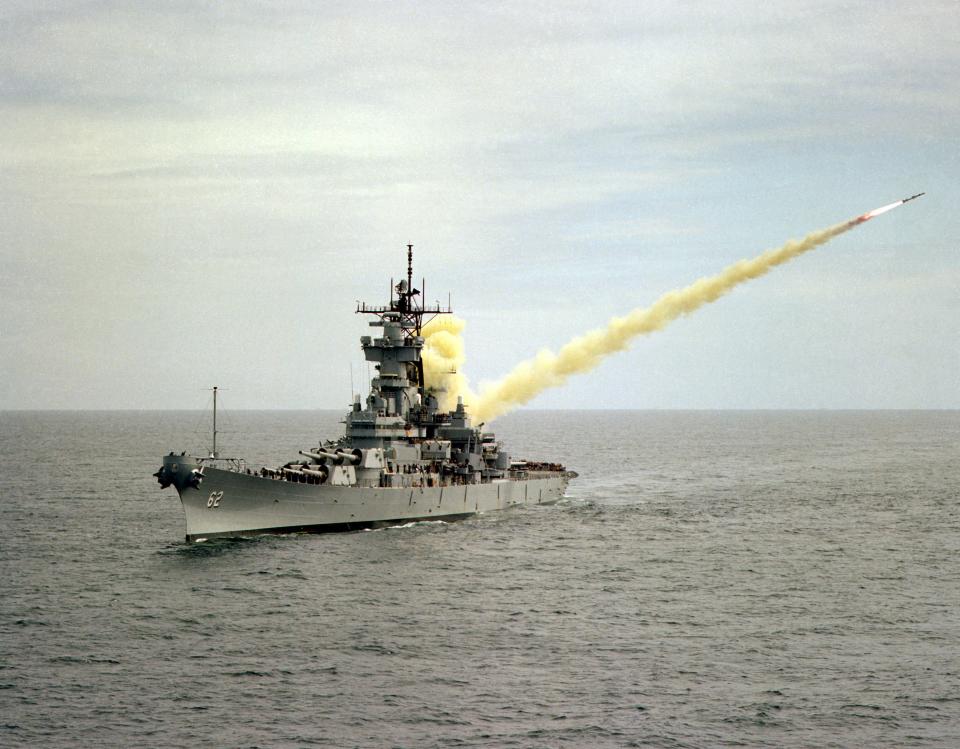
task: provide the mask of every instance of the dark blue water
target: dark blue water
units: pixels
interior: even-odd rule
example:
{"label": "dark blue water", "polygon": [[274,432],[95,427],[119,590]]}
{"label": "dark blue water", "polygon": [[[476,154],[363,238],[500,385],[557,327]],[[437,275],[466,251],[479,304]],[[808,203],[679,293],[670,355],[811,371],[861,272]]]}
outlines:
{"label": "dark blue water", "polygon": [[[194,413],[4,413],[0,427],[0,746],[473,747],[960,746],[960,413],[529,412],[505,417],[495,425],[515,456],[561,461],[581,473],[561,505],[508,511],[449,525],[440,523],[341,535],[269,537],[186,546],[179,499],[152,479],[162,453],[204,445],[202,417]],[[339,429],[340,413],[232,413],[220,441],[223,449],[272,466]]]}

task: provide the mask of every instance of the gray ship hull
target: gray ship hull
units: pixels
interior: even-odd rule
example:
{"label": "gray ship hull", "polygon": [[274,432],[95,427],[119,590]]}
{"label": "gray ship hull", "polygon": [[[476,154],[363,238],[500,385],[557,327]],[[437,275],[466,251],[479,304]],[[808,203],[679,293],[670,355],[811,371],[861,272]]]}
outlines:
{"label": "gray ship hull", "polygon": [[[199,488],[176,482],[186,518],[186,540],[190,542],[219,537],[254,535],[265,533],[346,531],[426,520],[454,520],[479,513],[505,509],[517,505],[554,503],[563,497],[569,478],[561,472],[542,472],[521,480],[496,480],[492,482],[443,486],[379,487],[335,486],[292,482],[205,465]],[[181,462],[175,468],[184,476],[198,464]]]}

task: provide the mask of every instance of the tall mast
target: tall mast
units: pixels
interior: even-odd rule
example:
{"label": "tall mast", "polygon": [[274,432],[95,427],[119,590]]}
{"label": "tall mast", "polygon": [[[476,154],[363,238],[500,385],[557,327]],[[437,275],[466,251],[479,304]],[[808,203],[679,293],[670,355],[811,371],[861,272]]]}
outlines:
{"label": "tall mast", "polygon": [[215,458],[218,457],[216,445],[217,431],[217,399],[218,387],[214,385],[213,390],[213,443],[211,457]]}
{"label": "tall mast", "polygon": [[412,303],[412,294],[413,290],[412,283],[412,261],[413,257],[412,244],[407,244],[408,252],[408,258],[407,281],[407,290],[410,295],[410,300]]}

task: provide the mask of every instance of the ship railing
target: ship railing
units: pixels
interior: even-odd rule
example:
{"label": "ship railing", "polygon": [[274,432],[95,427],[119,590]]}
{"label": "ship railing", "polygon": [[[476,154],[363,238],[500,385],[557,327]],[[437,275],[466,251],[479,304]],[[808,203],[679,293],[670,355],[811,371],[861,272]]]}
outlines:
{"label": "ship railing", "polygon": [[207,456],[200,456],[196,458],[198,464],[205,465],[210,465],[230,471],[243,473],[246,472],[246,460],[242,458],[226,457],[209,455]]}

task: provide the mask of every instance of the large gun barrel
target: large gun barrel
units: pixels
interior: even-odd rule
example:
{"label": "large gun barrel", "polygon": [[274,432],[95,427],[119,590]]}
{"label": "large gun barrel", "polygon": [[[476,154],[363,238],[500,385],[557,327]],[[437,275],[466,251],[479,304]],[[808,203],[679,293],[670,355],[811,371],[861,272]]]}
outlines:
{"label": "large gun barrel", "polygon": [[335,454],[337,461],[348,464],[358,464],[362,458],[359,450],[353,452],[349,452],[345,450],[338,450]]}
{"label": "large gun barrel", "polygon": [[310,451],[304,451],[300,450],[299,454],[312,459],[318,462],[322,462],[332,457],[332,455],[323,451],[312,452]]}
{"label": "large gun barrel", "polygon": [[360,455],[353,453],[340,450],[336,452],[329,452],[318,448],[316,451],[299,451],[300,454],[318,461],[329,460],[338,464],[346,463],[351,464],[357,464],[360,460]]}

